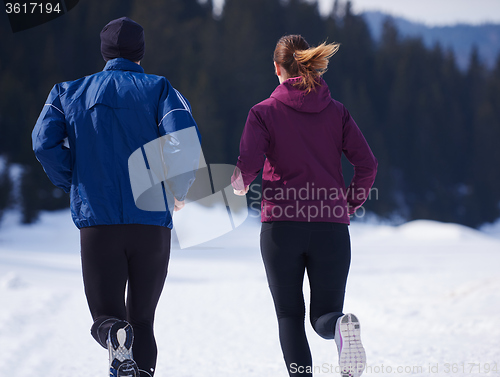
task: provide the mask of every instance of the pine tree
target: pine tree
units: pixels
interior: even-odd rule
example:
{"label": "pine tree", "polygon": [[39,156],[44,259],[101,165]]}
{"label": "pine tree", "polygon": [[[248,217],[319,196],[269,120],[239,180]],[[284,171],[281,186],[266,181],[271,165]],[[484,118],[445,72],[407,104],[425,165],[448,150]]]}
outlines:
{"label": "pine tree", "polygon": [[8,162],[6,158],[0,156],[0,223],[2,218],[4,210],[10,207],[12,203],[11,204],[12,190],[12,183],[9,175],[10,167]]}

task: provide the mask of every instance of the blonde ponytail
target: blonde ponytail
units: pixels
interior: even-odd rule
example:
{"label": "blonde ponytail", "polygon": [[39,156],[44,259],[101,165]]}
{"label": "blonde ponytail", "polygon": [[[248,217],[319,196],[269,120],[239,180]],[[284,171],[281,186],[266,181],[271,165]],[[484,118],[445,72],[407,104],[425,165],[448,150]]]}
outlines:
{"label": "blonde ponytail", "polygon": [[308,93],[318,85],[318,79],[326,72],[330,58],[338,51],[340,44],[336,43],[328,44],[325,42],[316,47],[310,47],[303,37],[299,35],[289,35],[282,37],[278,42],[274,54],[274,61],[285,69],[289,77],[302,77],[302,80],[295,85],[299,85]]}
{"label": "blonde ponytail", "polygon": [[339,49],[340,45],[339,43],[334,43],[328,44],[324,41],[321,45],[304,50],[299,50],[294,52],[294,57],[298,64],[298,68],[301,78],[302,76],[301,86],[303,86],[308,93],[317,85],[317,78],[322,76],[327,71],[329,60]]}

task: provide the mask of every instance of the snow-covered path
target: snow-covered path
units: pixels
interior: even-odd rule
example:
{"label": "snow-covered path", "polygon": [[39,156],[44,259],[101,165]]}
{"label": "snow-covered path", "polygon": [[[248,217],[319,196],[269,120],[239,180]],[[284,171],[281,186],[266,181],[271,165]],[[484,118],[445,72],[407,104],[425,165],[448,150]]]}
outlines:
{"label": "snow-covered path", "polygon": [[[356,313],[361,321],[368,362],[367,376],[500,376],[500,240],[458,225],[417,220],[399,227],[358,224],[351,225],[353,255],[344,311]],[[159,352],[156,377],[287,376],[278,342],[276,321],[259,251],[259,224],[250,220],[231,233],[203,245],[185,250],[173,249],[167,282],[157,311],[156,330]],[[12,225],[7,219],[0,229],[0,376],[19,377],[43,376],[58,377],[107,377],[107,353],[94,342],[89,333],[91,322],[83,291],[79,255],[79,236],[70,219],[69,211],[43,214],[41,222],[32,226]],[[308,323],[307,328],[318,376],[334,376],[337,358],[335,345],[316,336]]]}

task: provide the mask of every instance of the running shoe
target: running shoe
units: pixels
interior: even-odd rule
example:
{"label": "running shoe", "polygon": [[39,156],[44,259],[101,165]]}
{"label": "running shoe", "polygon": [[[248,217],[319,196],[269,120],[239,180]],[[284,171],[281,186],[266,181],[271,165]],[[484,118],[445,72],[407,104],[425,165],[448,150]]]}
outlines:
{"label": "running shoe", "polygon": [[348,313],[337,319],[335,331],[335,342],[336,342],[339,355],[339,360],[340,372],[342,377],[358,377],[362,375],[366,365],[366,354],[361,342],[360,333],[360,323],[357,317],[353,314]]}
{"label": "running shoe", "polygon": [[132,326],[127,321],[116,321],[110,329],[108,335],[107,344],[109,352],[110,373],[109,377],[140,377],[137,365],[133,359],[132,352],[132,346],[134,338]]}

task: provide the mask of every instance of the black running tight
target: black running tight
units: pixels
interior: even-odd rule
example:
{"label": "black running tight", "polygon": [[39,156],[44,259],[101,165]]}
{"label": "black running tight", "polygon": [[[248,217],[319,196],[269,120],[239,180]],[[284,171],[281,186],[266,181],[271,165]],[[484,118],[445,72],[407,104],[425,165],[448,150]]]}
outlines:
{"label": "black running tight", "polygon": [[305,307],[302,289],[304,274],[307,270],[311,293],[310,312],[310,321],[315,331],[324,339],[333,339],[336,321],[342,314],[345,289],[350,263],[350,238],[347,224],[331,223],[283,222],[263,222],[261,233],[261,250],[269,285],[274,302],[278,320],[280,341],[289,376],[311,377],[313,373],[306,373],[307,367],[312,367],[312,358],[305,332]]}
{"label": "black running tight", "polygon": [[[132,325],[134,332],[133,356],[141,372],[141,376],[153,376],[156,365],[157,349],[153,331],[154,314],[166,278],[170,252],[170,244],[171,232],[170,228],[148,225],[131,224],[127,225],[108,225],[87,227],[80,230],[81,240],[81,251],[84,285],[88,303],[94,322],[91,330],[93,337],[105,348],[107,331],[116,320],[126,320]],[[127,294],[125,303],[125,292],[127,288]]]}

